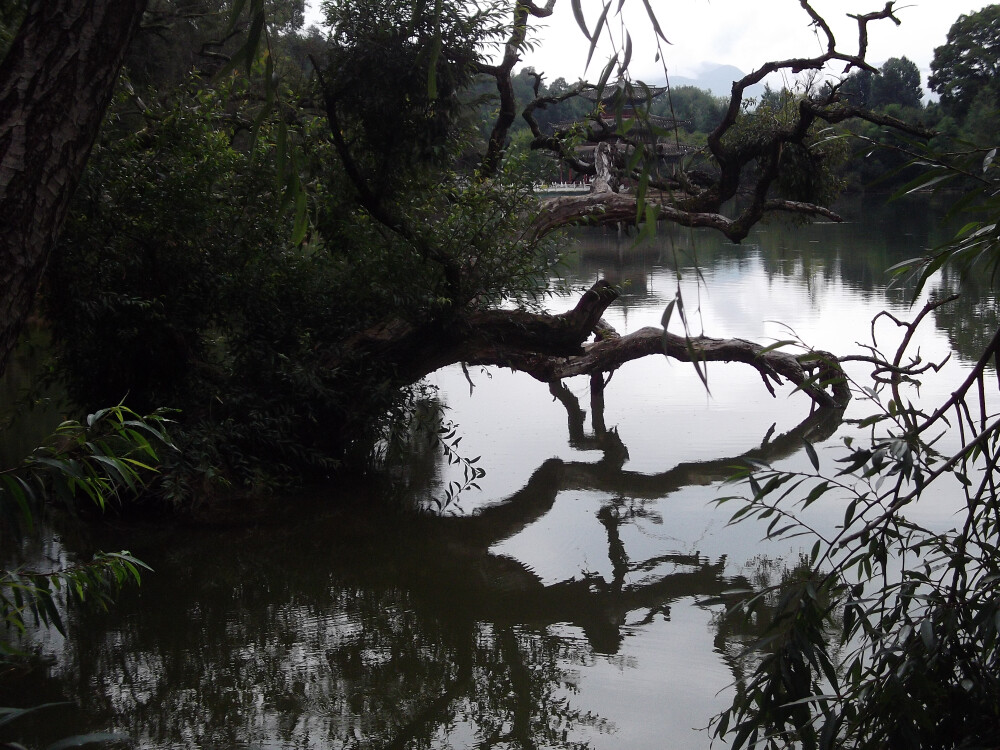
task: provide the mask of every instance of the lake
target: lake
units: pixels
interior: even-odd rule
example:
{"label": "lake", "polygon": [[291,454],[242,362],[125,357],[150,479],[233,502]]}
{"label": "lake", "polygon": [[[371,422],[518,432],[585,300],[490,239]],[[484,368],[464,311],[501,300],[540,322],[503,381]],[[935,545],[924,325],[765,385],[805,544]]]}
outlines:
{"label": "lake", "polygon": [[[805,469],[804,437],[815,444],[821,461],[833,461],[842,436],[856,433],[836,415],[811,414],[808,399],[785,386],[772,399],[755,370],[736,364],[709,364],[707,389],[691,365],[646,357],[613,373],[601,403],[592,403],[589,378],[571,380],[555,392],[526,376],[502,370],[450,368],[434,375],[430,407],[458,425],[460,455],[479,458],[486,475],[438,515],[413,516],[391,508],[436,505],[461,473],[426,439],[413,442],[406,463],[367,483],[310,491],[267,519],[248,526],[105,525],[49,537],[28,550],[38,560],[70,561],[79,550],[128,548],[155,569],[110,612],[71,611],[68,638],[44,631],[33,645],[56,659],[48,669],[0,682],[0,706],[70,699],[79,709],[51,708],[19,723],[17,737],[40,742],[83,731],[119,731],[143,748],[708,748],[708,720],[726,705],[745,667],[738,655],[753,636],[725,613],[733,590],[775,582],[812,543],[766,542],[755,524],[726,525],[736,506],[717,508],[712,501],[740,489],[722,483],[743,458]],[[887,268],[945,240],[938,205],[919,199],[882,207],[855,200],[844,205],[845,224],[762,225],[739,247],[707,232],[665,228],[645,247],[613,231],[583,230],[571,234],[562,279],[574,292],[551,301],[553,311],[572,307],[580,290],[605,277],[623,289],[605,317],[621,334],[655,324],[680,289],[691,333],[768,342],[793,338],[843,356],[873,342],[872,320],[882,309],[909,320],[928,296],[958,288],[954,274],[938,275],[911,308],[912,285],[888,286]],[[995,298],[970,282],[964,297],[925,320],[916,340],[924,360],[952,359],[921,388],[920,397],[932,404],[953,390],[997,325]],[[943,496],[914,512],[932,523],[948,524],[956,499]],[[901,335],[884,317],[873,330],[879,346],[892,347]],[[833,497],[816,522],[833,526],[843,514]],[[855,399],[846,416],[866,415],[866,403]],[[863,380],[865,367],[851,366],[850,375]],[[670,330],[683,332],[676,313]]]}

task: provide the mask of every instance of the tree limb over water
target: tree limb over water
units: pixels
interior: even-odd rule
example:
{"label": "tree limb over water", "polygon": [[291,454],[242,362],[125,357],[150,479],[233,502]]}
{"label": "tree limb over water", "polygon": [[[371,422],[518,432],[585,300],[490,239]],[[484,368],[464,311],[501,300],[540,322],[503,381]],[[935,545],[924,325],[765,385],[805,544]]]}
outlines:
{"label": "tree limb over water", "polygon": [[[586,123],[585,138],[599,143],[597,156],[591,164],[572,147],[572,131],[543,134],[533,113],[581,92],[579,86],[557,97],[538,95],[540,76],[536,77],[535,97],[521,112],[533,135],[532,148],[550,151],[571,168],[595,177],[592,193],[544,200],[527,231],[533,243],[559,228],[575,224],[633,226],[648,217],[645,207],[655,207],[655,219],[684,226],[712,228],[737,243],[765,216],[778,213],[840,221],[842,217],[807,195],[803,200],[777,191],[790,152],[815,153],[817,129],[855,118],[881,124],[918,137],[930,136],[924,129],[850,105],[839,98],[837,85],[803,94],[776,117],[758,117],[744,106],[744,92],[773,72],[819,72],[832,63],[843,63],[845,73],[853,68],[872,69],[866,61],[869,23],[888,20],[898,24],[892,1],[876,12],[852,16],[858,23],[857,47],[851,52],[841,51],[827,22],[804,0],[801,5],[826,42],[822,55],[769,62],[734,83],[725,116],[709,137],[704,154],[714,166],[716,174],[704,175],[679,164],[662,174],[648,172],[649,152],[641,159],[630,158],[649,146],[620,127],[610,127],[598,112]],[[773,396],[775,383],[789,382],[822,408],[844,405],[851,397],[836,357],[817,351],[798,356],[739,339],[680,336],[655,328],[588,341],[602,313],[618,295],[603,281],[587,292],[572,313],[549,315],[500,309],[468,310],[468,296],[457,298],[449,314],[421,324],[397,319],[385,321],[353,337],[338,355],[374,357],[390,364],[401,379],[410,383],[446,365],[459,362],[510,367],[549,384],[571,376],[608,374],[631,360],[658,354],[689,362],[740,362],[755,368]],[[485,181],[498,175],[514,113],[512,71],[526,42],[529,21],[551,14],[552,2],[545,6],[517,3],[499,64],[476,63],[475,70],[495,79],[501,105],[478,174]],[[750,198],[735,216],[727,215],[724,206],[739,193]],[[468,288],[467,278],[456,280],[456,263],[446,263],[450,289]],[[631,193],[618,192],[618,185],[630,180],[648,187]],[[364,183],[358,183],[359,195],[364,198]],[[334,131],[341,124],[331,118]]]}
{"label": "tree limb over water", "polygon": [[[555,315],[515,310],[487,310],[474,312],[443,325],[416,326],[399,319],[363,332],[350,342],[351,357],[377,357],[392,364],[399,375],[411,383],[445,366],[460,363],[500,366],[527,373],[541,382],[552,383],[569,377],[611,373],[629,361],[660,354],[684,362],[741,362],[757,370],[770,394],[775,395],[774,385],[787,381],[810,397],[816,406],[830,408],[845,405],[851,397],[837,358],[823,351],[794,355],[742,339],[717,339],[704,336],[685,337],[651,326],[620,337],[600,318],[619,293],[604,279],[583,294],[573,311]],[[587,343],[592,333],[601,339]]]}
{"label": "tree limb over water", "polygon": [[[768,63],[734,84],[727,112],[702,151],[711,168],[698,171],[683,163],[661,170],[647,169],[665,155],[664,143],[648,143],[597,107],[581,129],[545,134],[532,114],[582,90],[545,98],[539,85],[522,112],[537,149],[548,150],[584,174],[597,171],[573,146],[585,135],[610,153],[597,193],[541,203],[532,193],[530,177],[505,152],[516,110],[510,85],[517,60],[530,45],[529,24],[552,13],[554,1],[510,2],[502,19],[458,0],[447,0],[453,13],[434,12],[424,4],[382,4],[378,24],[356,3],[328,3],[336,32],[313,64],[326,125],[304,130],[299,118],[253,113],[267,137],[250,139],[266,150],[274,140],[280,185],[247,193],[275,198],[274,236],[292,219],[290,248],[264,247],[286,272],[289,258],[330,275],[315,289],[314,318],[289,320],[280,333],[257,334],[257,296],[235,294],[232,336],[216,337],[208,311],[182,326],[172,319],[165,339],[183,353],[177,375],[147,365],[128,367],[106,390],[135,399],[143,379],[164,381],[147,388],[150,399],[172,394],[180,378],[193,406],[186,414],[218,413],[200,380],[256,397],[274,386],[288,402],[269,398],[267,406],[299,441],[298,455],[333,454],[362,441],[358,427],[378,423],[403,387],[448,364],[465,362],[514,367],[550,383],[566,376],[607,374],[632,359],[657,354],[695,362],[742,362],[757,369],[767,387],[788,380],[822,407],[844,402],[844,394],[823,383],[837,377],[834,358],[795,357],[746,341],[674,336],[655,329],[591,340],[603,312],[615,299],[610,286],[594,287],[570,314],[550,315],[509,308],[537,294],[544,238],[560,227],[575,224],[635,224],[649,217],[691,227],[709,227],[738,242],[769,212],[839,219],[816,195],[797,196],[778,189],[794,152],[809,171],[816,167],[817,128],[857,117],[921,135],[919,129],[848,106],[833,87],[794,98],[778,117],[763,117],[742,103],[746,88],[774,72],[819,71],[831,63],[864,68],[869,23],[896,20],[891,1],[880,11],[858,16],[857,49],[840,52],[828,25],[802,0],[807,17],[828,39],[823,54]],[[107,0],[98,4],[107,54],[93,59],[97,94],[77,102],[80,117],[58,120],[69,135],[56,141],[76,144],[72,160],[57,158],[45,121],[27,148],[40,159],[70,164],[72,173],[52,181],[43,171],[18,168],[22,148],[7,149],[0,160],[0,205],[10,230],[0,250],[15,296],[0,304],[0,369],[26,317],[71,193],[90,150],[124,54],[145,3]],[[36,116],[51,119],[51,100],[17,98],[25,80],[49,80],[55,91],[72,94],[75,71],[31,56],[36,34],[69,51],[92,48],[89,27],[59,31],[56,15],[33,3],[0,68],[0,148]],[[502,105],[478,159],[468,125],[469,99],[483,74],[493,77]],[[253,383],[240,379],[260,362],[288,362],[296,376],[270,371]],[[17,196],[37,198],[53,185],[62,185],[41,215]],[[231,354],[259,347],[267,354],[231,368]],[[249,69],[261,40],[248,38],[243,49]],[[236,342],[240,336],[253,347],[232,343],[232,352],[217,351],[208,340]],[[257,32],[265,23],[264,3],[252,1]],[[727,208],[738,191],[750,198],[737,214]],[[410,12],[409,32],[401,35],[396,10]],[[273,76],[265,76],[264,99],[271,106]],[[117,243],[94,242],[102,252],[118,253]],[[492,46],[503,54],[499,63],[482,56]],[[320,247],[329,252],[322,265],[309,253]],[[286,407],[301,409],[302,419],[288,419]],[[169,355],[171,344],[143,346]],[[161,160],[158,152],[143,155],[151,166]],[[627,79],[627,54],[616,73]],[[631,181],[634,195],[615,190]],[[86,3],[65,1],[81,14]],[[312,197],[306,189],[330,181]],[[286,276],[273,280],[286,293]],[[236,409],[242,400],[220,399]],[[306,141],[317,149],[296,151]]]}

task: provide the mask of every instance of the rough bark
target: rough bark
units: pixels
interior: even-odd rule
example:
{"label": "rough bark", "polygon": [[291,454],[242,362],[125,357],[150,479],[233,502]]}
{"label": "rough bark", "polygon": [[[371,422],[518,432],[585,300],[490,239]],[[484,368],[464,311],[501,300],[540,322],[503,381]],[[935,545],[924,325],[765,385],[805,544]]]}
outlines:
{"label": "rough bark", "polygon": [[402,382],[413,382],[447,365],[476,360],[485,352],[515,352],[544,359],[548,357],[565,357],[583,353],[583,344],[617,294],[608,282],[601,280],[585,293],[573,310],[559,315],[536,314],[518,310],[481,310],[458,314],[446,320],[437,320],[421,325],[398,319],[394,319],[362,332],[348,340],[328,365],[336,367],[341,359],[368,359],[393,369]]}
{"label": "rough bark", "polygon": [[555,0],[548,0],[544,6],[539,6],[529,0],[518,0],[514,5],[511,33],[504,47],[504,57],[498,65],[479,64],[478,71],[495,78],[500,101],[498,115],[493,127],[486,152],[481,165],[481,170],[484,176],[491,177],[498,173],[507,143],[508,133],[516,118],[516,100],[511,78],[513,67],[520,59],[520,53],[525,44],[529,17],[544,18],[552,15]]}
{"label": "rough bark", "polygon": [[766,348],[756,343],[741,339],[717,339],[701,336],[688,338],[667,332],[660,328],[647,327],[621,337],[605,339],[584,345],[582,353],[565,357],[540,356],[536,353],[523,353],[509,347],[491,347],[464,359],[470,364],[506,366],[522,371],[543,382],[551,383],[570,377],[613,372],[627,362],[648,356],[661,355],[686,362],[740,362],[756,369],[770,393],[775,396],[773,385],[788,381],[810,397],[817,406],[830,408],[845,405],[850,399],[850,391],[836,358],[826,352],[811,352],[803,356]]}
{"label": "rough bark", "polygon": [[138,27],[147,0],[33,0],[18,33],[0,67],[0,370],[1,374],[31,308],[51,249],[62,225],[111,96],[127,48]]}

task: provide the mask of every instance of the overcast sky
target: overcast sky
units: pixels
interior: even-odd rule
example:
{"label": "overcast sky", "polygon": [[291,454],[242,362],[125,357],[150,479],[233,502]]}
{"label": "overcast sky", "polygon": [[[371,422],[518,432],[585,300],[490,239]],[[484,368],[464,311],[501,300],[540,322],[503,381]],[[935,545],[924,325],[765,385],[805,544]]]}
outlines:
{"label": "overcast sky", "polygon": [[[649,0],[664,33],[671,44],[662,46],[669,75],[694,76],[707,64],[732,64],[746,73],[768,60],[821,54],[823,48],[798,0]],[[877,65],[892,57],[907,56],[921,69],[925,86],[934,48],[945,43],[947,31],[960,14],[972,13],[991,3],[980,0],[896,0],[896,12],[902,23],[900,27],[886,21],[870,24],[868,59]],[[555,13],[534,32],[540,46],[523,55],[523,63],[545,73],[549,81],[561,76],[571,82],[580,78],[597,79],[611,48],[598,49],[588,70],[584,70],[589,44],[574,19],[570,0],[556,0]],[[655,37],[641,0],[625,0],[624,20],[633,41],[632,75],[637,79],[662,80],[662,63],[653,62],[656,54]],[[813,7],[831,24],[841,49],[852,54],[857,51],[857,22],[844,16],[848,13],[862,14],[883,8],[884,0],[814,0]],[[593,28],[604,6],[602,0],[581,0],[589,28]],[[610,24],[617,35],[622,24],[616,19]]]}

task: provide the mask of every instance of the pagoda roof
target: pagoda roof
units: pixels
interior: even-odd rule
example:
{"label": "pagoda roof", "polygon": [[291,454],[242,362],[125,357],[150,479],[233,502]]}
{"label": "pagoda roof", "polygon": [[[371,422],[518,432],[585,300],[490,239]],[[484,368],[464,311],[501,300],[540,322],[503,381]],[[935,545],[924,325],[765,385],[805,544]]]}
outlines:
{"label": "pagoda roof", "polygon": [[592,101],[600,101],[606,103],[612,103],[622,96],[627,104],[644,103],[657,97],[667,90],[667,86],[659,87],[649,86],[640,81],[630,81],[620,78],[612,83],[608,83],[600,90],[594,85],[589,86],[581,91],[580,95]]}

